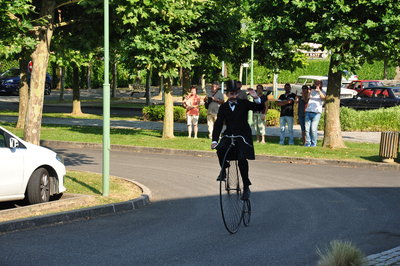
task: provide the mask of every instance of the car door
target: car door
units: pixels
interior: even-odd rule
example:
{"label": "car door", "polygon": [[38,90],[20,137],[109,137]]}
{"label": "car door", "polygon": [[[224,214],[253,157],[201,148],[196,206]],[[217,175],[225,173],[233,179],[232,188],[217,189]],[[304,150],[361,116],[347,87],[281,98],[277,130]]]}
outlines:
{"label": "car door", "polygon": [[369,109],[378,109],[384,106],[384,95],[385,97],[384,93],[383,95],[384,89],[378,88],[369,88],[373,91],[371,99],[369,103]]}
{"label": "car door", "polygon": [[6,133],[0,130],[0,199],[3,197],[13,196],[24,193],[22,188],[23,182],[23,164],[25,148],[9,148],[7,142],[9,139]]}

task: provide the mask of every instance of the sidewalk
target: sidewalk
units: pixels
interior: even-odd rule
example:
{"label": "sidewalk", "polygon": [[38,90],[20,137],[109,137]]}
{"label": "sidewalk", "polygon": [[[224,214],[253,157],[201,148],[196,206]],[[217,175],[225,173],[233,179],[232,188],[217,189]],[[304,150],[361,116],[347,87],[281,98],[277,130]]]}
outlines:
{"label": "sidewalk", "polygon": [[[155,130],[163,130],[163,122],[143,121],[110,120],[111,127],[120,128],[148,129]],[[99,119],[87,119],[65,118],[58,118],[42,117],[42,123],[47,124],[72,125],[89,126],[103,126],[103,120]],[[343,141],[363,142],[368,143],[379,143],[381,132],[342,132]],[[266,136],[280,136],[280,127],[266,127]],[[180,132],[187,132],[187,125],[184,123],[174,123],[174,130]],[[17,116],[0,116],[0,122],[17,122]],[[294,138],[301,138],[301,131],[299,125],[294,125]],[[199,124],[199,132],[208,132],[207,125],[205,124]],[[319,140],[323,138],[323,131],[318,131]],[[254,130],[252,135],[255,135]]]}

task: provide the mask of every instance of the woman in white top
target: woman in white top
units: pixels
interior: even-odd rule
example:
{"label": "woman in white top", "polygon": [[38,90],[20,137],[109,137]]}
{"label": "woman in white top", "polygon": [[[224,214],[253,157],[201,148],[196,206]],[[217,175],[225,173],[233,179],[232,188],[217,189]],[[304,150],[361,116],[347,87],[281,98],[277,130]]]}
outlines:
{"label": "woman in white top", "polygon": [[317,144],[317,139],[318,135],[317,134],[318,126],[322,111],[323,104],[325,100],[326,96],[322,89],[322,81],[316,81],[314,86],[310,86],[310,88],[306,102],[307,106],[305,112],[305,128],[306,140],[305,147],[315,147]]}

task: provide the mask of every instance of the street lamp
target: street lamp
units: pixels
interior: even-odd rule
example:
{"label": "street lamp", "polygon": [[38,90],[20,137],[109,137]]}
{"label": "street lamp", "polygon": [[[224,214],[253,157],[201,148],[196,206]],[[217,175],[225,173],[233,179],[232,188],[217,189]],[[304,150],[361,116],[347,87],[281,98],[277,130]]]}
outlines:
{"label": "street lamp", "polygon": [[110,94],[109,71],[109,0],[104,0],[104,73],[103,96],[103,196],[108,196],[109,192],[109,185],[110,145]]}

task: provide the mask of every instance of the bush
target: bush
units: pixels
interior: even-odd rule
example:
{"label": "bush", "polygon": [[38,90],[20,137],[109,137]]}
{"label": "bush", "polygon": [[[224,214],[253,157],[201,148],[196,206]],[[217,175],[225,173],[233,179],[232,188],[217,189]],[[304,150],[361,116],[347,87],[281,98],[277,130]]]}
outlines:
{"label": "bush", "polygon": [[[143,113],[143,117],[145,120],[154,121],[162,121],[164,118],[165,109],[164,105],[150,105],[152,106],[147,106],[143,108],[142,113]],[[181,106],[174,106],[174,122],[178,122],[185,123],[186,121],[186,109]],[[207,119],[207,110],[204,106],[200,106],[200,110],[199,123],[206,123]]]}
{"label": "bush", "polygon": [[339,241],[335,240],[335,241],[330,242],[330,247],[322,251],[318,249],[317,250],[318,255],[320,256],[320,260],[318,262],[318,266],[334,266],[332,265],[341,266],[345,266],[349,265],[360,266],[364,265],[365,261],[365,257],[363,253],[357,248],[353,246],[351,242],[345,241]]}
{"label": "bush", "polygon": [[186,122],[186,109],[181,106],[174,106],[174,121],[177,122]]}
{"label": "bush", "polygon": [[[375,110],[358,111],[351,108],[341,107],[340,112],[341,130],[346,131],[379,131],[377,132],[386,131],[400,131],[400,106],[389,108],[383,108]],[[324,114],[322,114],[321,119],[319,125],[319,130],[323,130],[324,120]]]}
{"label": "bush", "polygon": [[156,121],[158,121],[163,120],[165,111],[165,109],[163,105],[150,105],[152,106],[147,106],[142,109],[143,116],[145,120]]}
{"label": "bush", "polygon": [[207,123],[207,108],[206,110],[205,106],[201,105],[203,106],[200,106],[200,112],[199,119],[199,123]]}
{"label": "bush", "polygon": [[275,126],[279,124],[280,112],[280,111],[273,109],[268,109],[266,116],[266,122],[267,126]]}

